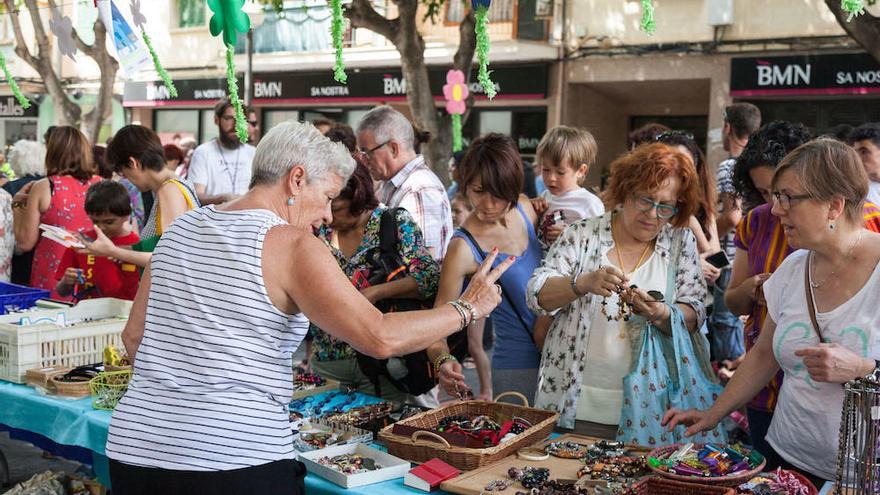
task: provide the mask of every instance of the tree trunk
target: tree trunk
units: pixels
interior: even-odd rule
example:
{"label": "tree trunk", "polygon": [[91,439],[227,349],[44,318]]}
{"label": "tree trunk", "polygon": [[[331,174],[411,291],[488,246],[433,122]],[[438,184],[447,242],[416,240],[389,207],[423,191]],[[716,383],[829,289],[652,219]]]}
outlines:
{"label": "tree trunk", "polygon": [[[61,104],[62,114],[58,123],[62,125],[80,126],[82,116],[82,109],[67,93],[52,65],[51,45],[39,12],[45,8],[38,6],[37,0],[24,0],[33,26],[38,51],[35,57],[27,47],[21,27],[15,0],[3,0],[4,6],[12,22],[16,40],[15,53],[39,74],[44,83],[49,94]],[[107,29],[99,18],[93,26],[95,41],[92,45],[85,44],[74,29],[71,34],[79,50],[95,60],[100,70],[100,86],[95,106],[86,116],[84,125],[86,137],[96,144],[102,126],[107,117],[111,114],[114,84],[119,65],[117,61],[108,53],[106,42]],[[49,8],[58,8],[54,0],[49,0]]]}
{"label": "tree trunk", "polygon": [[93,28],[95,43],[90,46],[85,44],[74,30],[74,39],[79,49],[95,60],[99,67],[101,80],[95,106],[91,111],[86,114],[84,123],[85,133],[92,143],[99,144],[98,140],[103,123],[112,113],[113,89],[119,64],[109,53],[107,49],[106,38],[107,33],[106,29],[99,17],[94,24]]}
{"label": "tree trunk", "polygon": [[824,0],[827,6],[835,16],[843,29],[876,60],[880,63],[880,18],[874,17],[867,13],[862,15],[856,16],[849,22],[847,22],[849,14],[841,8],[841,4],[840,0]]}
{"label": "tree trunk", "polygon": [[16,40],[15,53],[39,74],[44,83],[49,94],[61,104],[62,112],[60,123],[66,125],[78,125],[81,115],[81,108],[74,102],[70,100],[51,63],[52,56],[51,45],[40,16],[40,8],[37,4],[37,0],[23,0],[32,21],[38,52],[36,56],[32,55],[27,46],[21,27],[18,10],[15,0],[3,0],[6,11],[11,19]]}
{"label": "tree trunk", "polygon": [[[383,36],[393,43],[401,56],[402,73],[406,81],[407,99],[415,125],[432,134],[432,139],[423,149],[426,161],[444,183],[449,183],[448,163],[451,153],[452,140],[451,131],[451,120],[441,108],[436,108],[430,86],[427,66],[424,59],[425,44],[417,26],[419,0],[394,0],[399,10],[399,16],[394,19],[388,19],[378,14],[368,0],[353,0],[344,11],[352,26],[366,28]],[[470,76],[472,62],[475,49],[475,24],[473,15],[470,11],[459,27],[461,42],[454,58],[454,68],[464,71],[467,81]],[[472,98],[468,99],[468,109],[472,103]]]}

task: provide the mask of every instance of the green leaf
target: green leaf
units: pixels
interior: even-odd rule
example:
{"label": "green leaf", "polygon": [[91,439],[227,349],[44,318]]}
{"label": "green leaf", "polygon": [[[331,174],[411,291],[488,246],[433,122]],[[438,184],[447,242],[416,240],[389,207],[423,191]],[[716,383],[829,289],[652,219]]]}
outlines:
{"label": "green leaf", "polygon": [[214,14],[209,22],[209,28],[212,35],[217,36],[222,33],[224,44],[229,45],[235,45],[237,41],[237,37],[238,33],[246,33],[250,28],[250,20],[247,14],[241,10],[245,4],[245,0],[207,0],[208,6]]}

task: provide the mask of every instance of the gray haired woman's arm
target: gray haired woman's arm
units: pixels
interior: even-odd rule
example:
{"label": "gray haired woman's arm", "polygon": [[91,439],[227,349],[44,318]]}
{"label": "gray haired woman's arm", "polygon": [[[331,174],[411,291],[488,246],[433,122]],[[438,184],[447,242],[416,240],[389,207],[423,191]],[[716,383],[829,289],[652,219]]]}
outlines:
{"label": "gray haired woman's arm", "polygon": [[148,266],[144,271],[139,284],[137,293],[135,298],[127,321],[122,334],[122,340],[128,356],[131,363],[134,363],[136,353],[144,335],[145,323],[145,317],[151,282],[150,268]]}
{"label": "gray haired woman's arm", "polygon": [[[463,322],[460,313],[450,305],[431,310],[383,314],[356,290],[323,244],[312,235],[291,227],[275,227],[268,233],[264,242],[263,261],[263,272],[270,298],[281,310],[301,311],[316,325],[329,334],[348,343],[361,352],[380,359],[418,351],[458,330]],[[506,260],[493,270],[489,270],[496,255],[492,253],[475,276],[460,299],[472,304],[478,319],[487,316],[500,301],[500,292],[493,286],[500,276],[513,262],[512,258]],[[286,295],[288,304],[282,304],[280,290]]]}

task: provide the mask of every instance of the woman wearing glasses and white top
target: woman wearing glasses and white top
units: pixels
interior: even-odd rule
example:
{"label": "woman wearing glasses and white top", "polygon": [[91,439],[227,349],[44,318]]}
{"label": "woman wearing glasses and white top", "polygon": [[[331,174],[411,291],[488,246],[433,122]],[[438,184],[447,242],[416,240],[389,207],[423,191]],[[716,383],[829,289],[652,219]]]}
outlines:
{"label": "woman wearing glasses and white top", "polygon": [[762,286],[768,314],[757,341],[714,406],[707,410],[669,411],[663,419],[669,428],[685,423],[690,435],[712,427],[733,410],[742,407],[781,369],[785,375],[766,440],[772,449],[768,461],[803,472],[815,482],[835,479],[841,412],[844,395],[842,383],[874,373],[880,353],[880,313],[876,308],[880,292],[880,236],[865,228],[863,202],[868,190],[868,180],[856,151],[839,141],[822,138],[802,145],[786,157],[775,171],[772,182],[773,214],[777,216],[791,246],[799,250],[791,254]]}
{"label": "woman wearing glasses and white top", "polygon": [[[681,152],[667,145],[658,143],[641,146],[613,162],[605,202],[610,211],[603,216],[578,222],[568,227],[549,251],[542,265],[530,279],[527,292],[528,304],[536,312],[556,315],[542,352],[536,407],[560,411],[559,426],[579,433],[611,438],[616,436],[623,406],[623,380],[635,366],[645,330],[649,323],[666,333],[671,331],[671,307],[656,300],[666,292],[669,275],[674,277],[675,297],[665,297],[681,310],[687,327],[708,369],[707,343],[698,330],[705,318],[706,285],[702,275],[695,237],[686,226],[699,206],[700,184],[692,161]],[[631,307],[632,317],[628,316],[620,297]]]}

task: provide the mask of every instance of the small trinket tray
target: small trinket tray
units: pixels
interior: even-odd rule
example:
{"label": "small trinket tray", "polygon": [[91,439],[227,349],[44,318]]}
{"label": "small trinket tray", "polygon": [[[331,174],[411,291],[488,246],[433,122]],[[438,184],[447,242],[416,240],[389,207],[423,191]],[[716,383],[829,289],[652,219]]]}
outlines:
{"label": "small trinket tray", "polygon": [[[403,477],[408,473],[411,467],[410,463],[396,457],[363,444],[335,446],[300,454],[300,459],[306,466],[308,471],[345,488],[350,488],[373,484]],[[323,457],[333,457],[346,454],[352,454],[371,459],[381,468],[366,472],[348,475],[324,465],[319,464],[318,460]]]}
{"label": "small trinket tray", "polygon": [[294,383],[294,390],[292,398],[294,400],[327,392],[339,389],[341,385],[339,381],[323,378],[323,384],[319,386],[312,384]]}
{"label": "small trinket tray", "polygon": [[[328,423],[318,420],[303,420],[299,428],[299,433],[295,435],[294,442],[294,448],[300,452],[308,452],[328,447],[360,443],[370,443],[373,439],[373,434],[369,431],[347,425]],[[308,441],[310,435],[314,437],[319,436],[326,435],[331,443],[322,447],[315,446],[316,441]]]}

